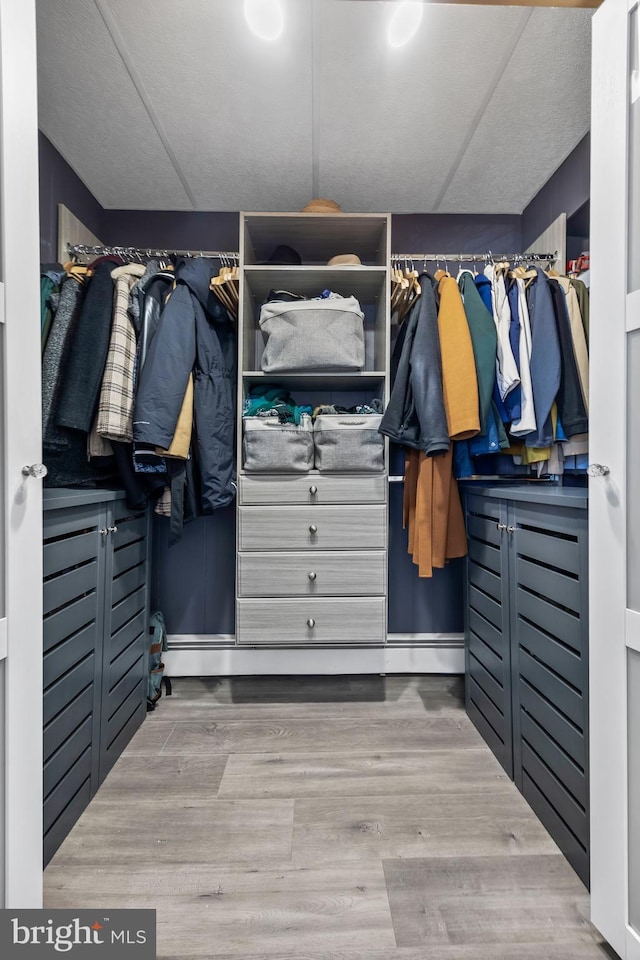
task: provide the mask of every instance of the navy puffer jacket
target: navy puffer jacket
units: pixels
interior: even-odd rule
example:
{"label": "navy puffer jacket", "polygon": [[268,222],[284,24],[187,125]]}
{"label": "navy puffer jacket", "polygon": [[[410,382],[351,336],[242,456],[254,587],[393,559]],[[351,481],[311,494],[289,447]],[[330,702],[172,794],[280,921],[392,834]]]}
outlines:
{"label": "navy puffer jacket", "polygon": [[176,268],[176,286],[162,312],[141,373],[134,410],[134,441],[168,449],[172,441],[190,373],[194,373],[194,422],[196,437],[197,467],[200,479],[202,513],[208,514],[232,501],[236,491],[234,444],[235,335],[227,314],[209,287],[211,278],[217,270],[212,261],[205,258],[181,260]]}

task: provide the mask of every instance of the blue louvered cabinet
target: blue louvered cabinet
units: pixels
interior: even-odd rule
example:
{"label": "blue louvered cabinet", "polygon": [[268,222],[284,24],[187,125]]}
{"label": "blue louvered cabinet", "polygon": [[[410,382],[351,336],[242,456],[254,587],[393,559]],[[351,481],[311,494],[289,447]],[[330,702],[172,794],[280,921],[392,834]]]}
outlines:
{"label": "blue louvered cabinet", "polygon": [[44,613],[43,636],[44,708],[44,862],[48,862],[81,813],[146,715],[146,695],[148,614],[149,524],[147,513],[130,512],[121,494],[111,491],[46,490],[44,494]]}
{"label": "blue louvered cabinet", "polygon": [[468,715],[583,881],[589,882],[588,746],[588,542],[586,489],[522,486],[485,488],[467,485],[465,497],[469,546],[465,622],[466,652],[466,704]]}

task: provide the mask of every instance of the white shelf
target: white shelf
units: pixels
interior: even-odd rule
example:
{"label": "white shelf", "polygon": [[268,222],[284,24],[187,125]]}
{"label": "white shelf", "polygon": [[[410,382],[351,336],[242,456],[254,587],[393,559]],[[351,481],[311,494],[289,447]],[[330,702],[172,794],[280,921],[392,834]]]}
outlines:
{"label": "white shelf", "polygon": [[261,371],[243,371],[242,378],[247,383],[268,382],[308,389],[331,389],[335,391],[354,389],[366,389],[378,386],[385,380],[385,371],[337,372],[307,373],[299,372],[265,373]]}
{"label": "white shelf", "polygon": [[241,215],[245,229],[244,265],[257,264],[267,261],[277,246],[286,245],[297,251],[303,263],[314,264],[325,264],[334,256],[347,253],[357,254],[364,263],[386,266],[388,257],[388,216],[379,214],[341,214],[277,213],[246,213]]}
{"label": "white shelf", "polygon": [[313,266],[253,265],[245,267],[244,272],[248,287],[257,303],[265,300],[271,290],[285,290],[307,297],[319,296],[323,290],[328,289],[345,296],[354,296],[365,304],[375,302],[386,295],[385,283],[387,274],[386,268],[378,266]]}

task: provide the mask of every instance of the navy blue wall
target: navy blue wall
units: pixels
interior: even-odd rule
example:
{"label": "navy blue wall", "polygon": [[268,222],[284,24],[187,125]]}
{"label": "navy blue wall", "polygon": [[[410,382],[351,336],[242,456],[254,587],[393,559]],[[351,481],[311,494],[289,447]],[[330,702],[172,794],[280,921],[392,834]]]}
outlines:
{"label": "navy blue wall", "polygon": [[239,244],[239,214],[226,212],[136,211],[120,210],[105,210],[104,243],[129,246],[180,249],[237,251]]}
{"label": "navy blue wall", "polygon": [[91,232],[104,241],[103,222],[105,211],[57,150],[43,134],[39,132],[39,189],[40,211],[40,262],[53,262],[57,261],[58,225],[57,205],[61,203],[68,207],[85,225]]}
{"label": "navy blue wall", "polygon": [[590,135],[588,133],[524,210],[522,216],[522,240],[524,249],[534,242],[541,234],[561,213],[566,212],[568,219],[568,234],[571,235],[571,218],[577,215],[589,200],[590,192]]}
{"label": "navy blue wall", "polygon": [[[232,507],[187,526],[182,541],[169,550],[167,522],[156,518],[153,563],[152,602],[164,611],[170,634],[233,634],[234,628],[235,512]],[[63,202],[106,243],[145,247],[238,250],[238,213],[200,213],[103,210],[92,195],[45,137],[40,136],[41,228],[42,260],[55,259],[57,242],[57,202]],[[584,191],[584,140],[574,161],[570,158],[529,206],[522,217],[502,215],[394,215],[392,221],[392,247],[395,252],[478,252],[513,253],[527,245],[527,235],[534,239],[562,209],[569,210],[566,204],[550,215],[562,201],[566,184],[576,211]],[[402,529],[402,484],[395,484],[391,492],[389,631],[403,633],[459,632],[463,630],[462,607],[463,563],[456,560],[429,580],[420,580],[407,553],[406,531]]]}
{"label": "navy blue wall", "polygon": [[517,253],[522,249],[521,218],[515,215],[394,214],[392,218],[392,252],[463,253]]}

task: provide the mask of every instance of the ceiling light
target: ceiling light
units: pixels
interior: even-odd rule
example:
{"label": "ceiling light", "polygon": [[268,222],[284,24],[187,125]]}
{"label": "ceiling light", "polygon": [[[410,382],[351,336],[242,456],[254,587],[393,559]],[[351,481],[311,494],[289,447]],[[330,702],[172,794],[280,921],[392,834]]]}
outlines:
{"label": "ceiling light", "polygon": [[265,41],[272,41],[278,38],[284,29],[284,18],[282,6],[280,0],[244,0],[244,13],[246,21],[253,32],[261,39]]}
{"label": "ceiling light", "polygon": [[423,3],[419,0],[404,0],[394,4],[394,10],[390,19],[387,33],[389,45],[393,47],[401,47],[411,40],[417,31],[423,16]]}

